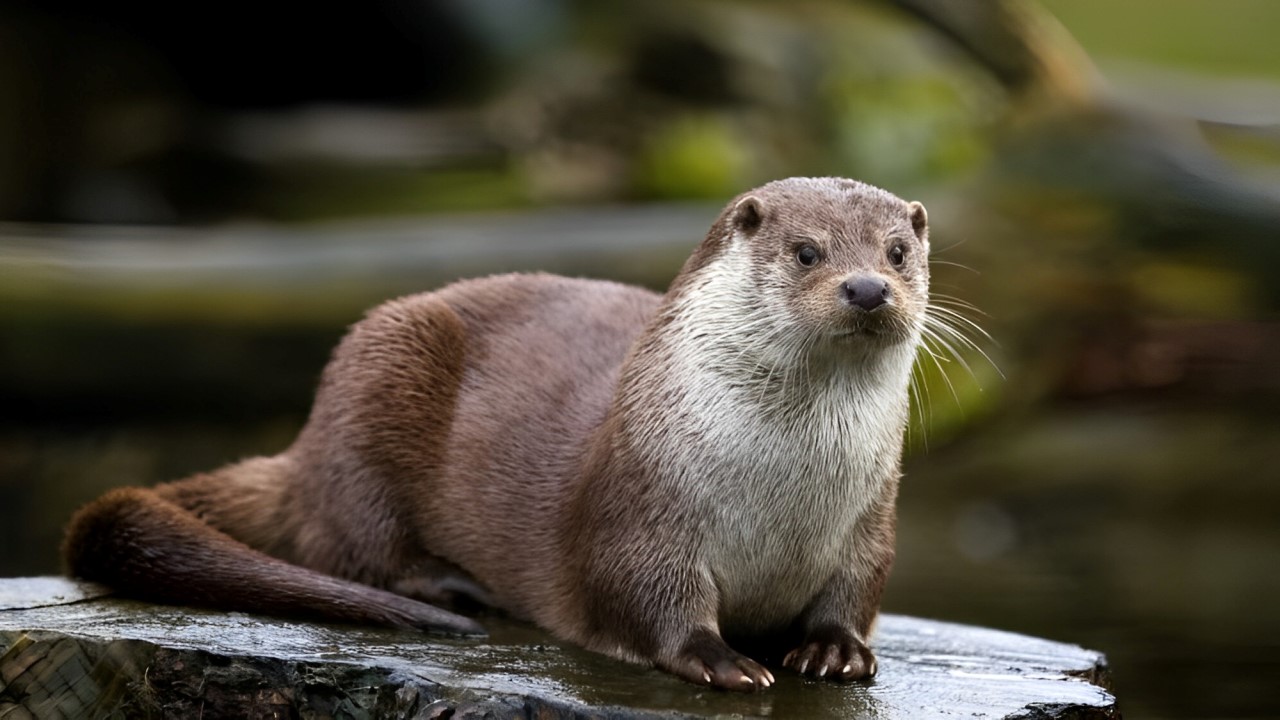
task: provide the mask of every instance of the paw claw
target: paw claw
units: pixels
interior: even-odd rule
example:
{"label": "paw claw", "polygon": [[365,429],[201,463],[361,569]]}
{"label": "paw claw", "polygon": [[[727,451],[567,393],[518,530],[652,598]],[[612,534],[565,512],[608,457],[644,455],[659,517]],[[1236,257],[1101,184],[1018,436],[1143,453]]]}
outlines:
{"label": "paw claw", "polygon": [[784,664],[802,675],[842,682],[868,678],[876,673],[876,661],[874,655],[864,642],[851,632],[839,627],[826,627],[811,632],[804,644],[788,653]]}
{"label": "paw claw", "polygon": [[764,667],[729,647],[714,631],[704,629],[693,632],[676,656],[659,663],[660,667],[693,682],[722,689],[743,692],[752,692],[771,685],[774,678]]}

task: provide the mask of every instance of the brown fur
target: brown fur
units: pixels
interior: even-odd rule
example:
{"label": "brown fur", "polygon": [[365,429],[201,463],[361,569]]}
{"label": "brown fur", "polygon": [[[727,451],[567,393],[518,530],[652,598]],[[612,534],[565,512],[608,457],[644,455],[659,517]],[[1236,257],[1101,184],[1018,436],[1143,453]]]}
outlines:
{"label": "brown fur", "polygon": [[[70,573],[111,584],[126,593],[162,601],[465,633],[481,631],[473,621],[435,607],[465,600],[496,606],[582,645],[623,658],[651,662],[690,680],[738,690],[768,686],[770,671],[728,647],[721,634],[753,634],[769,614],[724,605],[701,551],[714,527],[705,507],[685,500],[649,456],[656,438],[675,439],[687,417],[663,409],[681,407],[678,386],[664,380],[682,299],[699,293],[706,269],[718,262],[735,232],[749,240],[759,268],[780,262],[783,273],[742,278],[744,304],[770,282],[818,329],[848,320],[830,296],[833,282],[856,268],[884,271],[883,245],[899,237],[926,243],[923,209],[860,183],[828,179],[776,182],[733,201],[664,296],[612,283],[535,275],[508,275],[460,282],[435,292],[394,300],[370,312],[342,341],[325,371],[311,416],[295,443],[278,457],[253,459],[153,489],[117,489],[85,507],[73,518],[64,549]],[[840,543],[846,559],[791,622],[765,628],[792,643],[785,664],[804,672],[851,680],[875,672],[867,641],[891,561],[902,412],[883,419],[897,443],[878,460],[868,486],[877,489]],[[922,251],[891,285],[907,304],[877,315],[899,332],[917,308],[910,273],[927,273]],[[795,243],[807,238],[826,247],[829,265],[809,275],[789,269]]]}

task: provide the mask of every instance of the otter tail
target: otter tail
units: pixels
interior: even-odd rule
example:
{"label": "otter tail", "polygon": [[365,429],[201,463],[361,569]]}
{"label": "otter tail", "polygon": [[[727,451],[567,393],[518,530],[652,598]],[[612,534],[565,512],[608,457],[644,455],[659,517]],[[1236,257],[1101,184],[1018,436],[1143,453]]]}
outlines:
{"label": "otter tail", "polygon": [[201,520],[198,515],[164,496],[166,491],[196,480],[214,480],[209,475],[155,489],[123,488],[112,491],[78,511],[71,521],[62,550],[70,574],[106,584],[129,596],[152,601],[320,620],[376,624],[455,634],[483,634],[483,628],[474,621],[427,604],[365,585],[340,579],[285,562],[250,547]]}

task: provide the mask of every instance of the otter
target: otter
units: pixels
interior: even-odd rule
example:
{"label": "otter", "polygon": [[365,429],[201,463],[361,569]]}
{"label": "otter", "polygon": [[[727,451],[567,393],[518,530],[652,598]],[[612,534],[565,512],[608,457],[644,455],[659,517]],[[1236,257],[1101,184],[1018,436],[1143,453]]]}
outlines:
{"label": "otter", "polygon": [[453,610],[478,603],[535,623],[562,639],[620,659],[650,664],[692,682],[732,690],[761,690],[776,681],[770,669],[730,645],[757,644],[762,654],[804,675],[846,682],[877,672],[868,641],[894,555],[895,507],[908,405],[908,385],[928,303],[928,228],[925,208],[867,184],[840,178],[792,178],[767,184],[731,200],[664,294],[610,282],[525,273],[474,279],[385,303],[350,328],[324,371],[308,421],[288,450],[159,486],[115,489],[78,511],[68,528],[63,554],[69,572],[141,599],[322,620],[371,623],[457,634],[483,634],[479,623]]}

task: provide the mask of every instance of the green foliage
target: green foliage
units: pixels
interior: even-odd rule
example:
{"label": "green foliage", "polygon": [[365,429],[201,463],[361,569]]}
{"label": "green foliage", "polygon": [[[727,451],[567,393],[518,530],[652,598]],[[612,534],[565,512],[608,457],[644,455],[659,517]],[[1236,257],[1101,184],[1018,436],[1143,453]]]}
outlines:
{"label": "green foliage", "polygon": [[1116,59],[1174,66],[1187,70],[1225,75],[1265,77],[1280,79],[1280,44],[1275,37],[1280,24],[1280,4],[1271,0],[1139,0],[1043,0],[1043,4],[1065,25],[1086,50],[1098,60]]}
{"label": "green foliage", "polygon": [[306,221],[384,215],[404,215],[517,207],[529,204],[528,191],[517,173],[505,166],[474,169],[411,169],[362,168],[330,164],[303,164],[281,167],[275,173],[274,192],[263,195],[260,201],[262,214],[279,221]]}
{"label": "green foliage", "polygon": [[636,183],[641,194],[659,198],[722,198],[732,196],[741,191],[751,160],[752,139],[736,131],[724,117],[711,114],[692,113],[673,118],[643,142],[637,165]]}
{"label": "green foliage", "polygon": [[835,132],[834,144],[842,167],[858,168],[860,174],[890,186],[918,182],[923,178],[942,179],[975,168],[986,155],[987,144],[980,127],[955,86],[936,76],[925,76],[866,81],[846,76],[835,81],[829,91],[829,100]]}

